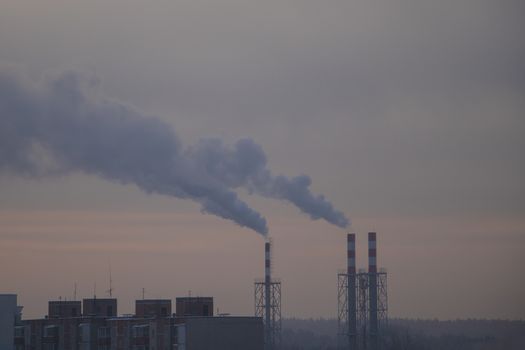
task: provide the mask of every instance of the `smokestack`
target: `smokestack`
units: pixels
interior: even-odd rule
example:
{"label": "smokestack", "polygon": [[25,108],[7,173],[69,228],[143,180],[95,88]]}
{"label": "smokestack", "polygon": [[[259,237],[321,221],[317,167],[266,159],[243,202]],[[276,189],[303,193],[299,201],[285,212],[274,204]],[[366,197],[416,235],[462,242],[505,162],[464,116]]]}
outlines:
{"label": "smokestack", "polygon": [[270,328],[271,322],[271,297],[270,299],[271,285],[271,244],[269,241],[265,243],[265,318],[264,322],[265,344],[266,345],[265,349],[270,349],[271,345],[271,332]]}
{"label": "smokestack", "polygon": [[347,299],[348,325],[348,340],[350,349],[356,349],[357,345],[357,324],[356,291],[356,266],[355,243],[355,233],[349,233],[347,236],[347,270],[348,286],[347,293],[348,301]]}
{"label": "smokestack", "polygon": [[265,282],[268,281],[268,283],[271,279],[271,266],[270,247],[271,246],[270,242],[266,242],[265,245]]}
{"label": "smokestack", "polygon": [[372,349],[377,349],[376,339],[377,341],[378,326],[377,283],[377,257],[376,232],[368,232],[368,244],[369,276],[369,303],[370,307],[369,320],[370,324],[369,325]]}
{"label": "smokestack", "polygon": [[355,274],[356,272],[355,247],[355,233],[348,233],[347,236],[347,274]]}
{"label": "smokestack", "polygon": [[371,273],[375,273],[377,272],[377,268],[376,241],[376,232],[369,232],[368,235],[368,244],[369,252],[368,250],[369,264],[369,272]]}

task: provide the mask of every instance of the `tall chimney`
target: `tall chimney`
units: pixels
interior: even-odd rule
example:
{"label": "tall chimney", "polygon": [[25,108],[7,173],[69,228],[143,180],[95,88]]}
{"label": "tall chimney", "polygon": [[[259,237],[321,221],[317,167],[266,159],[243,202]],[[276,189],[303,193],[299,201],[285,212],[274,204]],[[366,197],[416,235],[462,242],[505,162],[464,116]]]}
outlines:
{"label": "tall chimney", "polygon": [[356,270],[355,249],[355,233],[348,233],[347,236],[347,274],[354,274],[355,276]]}
{"label": "tall chimney", "polygon": [[376,232],[368,232],[368,239],[369,281],[369,307],[370,305],[369,322],[370,322],[369,327],[372,349],[376,349],[377,347],[378,320],[377,289],[377,257]]}
{"label": "tall chimney", "polygon": [[348,327],[349,347],[353,350],[357,348],[357,331],[356,286],[356,266],[355,243],[355,233],[347,233],[347,276],[348,280],[347,299]]}
{"label": "tall chimney", "polygon": [[271,345],[271,332],[270,328],[271,322],[271,300],[270,296],[271,286],[271,252],[270,250],[271,246],[271,242],[266,242],[265,245],[265,318],[264,322],[265,344],[265,349],[270,349]]}

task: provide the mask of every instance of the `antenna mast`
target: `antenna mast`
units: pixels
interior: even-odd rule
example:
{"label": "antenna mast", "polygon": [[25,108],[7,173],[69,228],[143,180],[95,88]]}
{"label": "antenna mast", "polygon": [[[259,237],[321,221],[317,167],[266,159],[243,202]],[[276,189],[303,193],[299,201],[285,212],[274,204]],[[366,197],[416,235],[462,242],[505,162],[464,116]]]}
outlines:
{"label": "antenna mast", "polygon": [[112,275],[111,266],[111,262],[109,262],[109,288],[108,292],[111,299],[112,295],[113,289],[112,286]]}

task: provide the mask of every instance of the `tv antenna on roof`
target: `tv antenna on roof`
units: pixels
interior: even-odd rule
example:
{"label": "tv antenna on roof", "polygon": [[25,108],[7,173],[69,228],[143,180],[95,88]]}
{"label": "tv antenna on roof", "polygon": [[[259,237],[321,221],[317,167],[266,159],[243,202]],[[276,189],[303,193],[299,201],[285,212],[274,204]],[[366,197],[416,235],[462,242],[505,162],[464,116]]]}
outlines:
{"label": "tv antenna on roof", "polygon": [[111,266],[111,262],[109,262],[109,290],[107,290],[108,293],[111,299],[113,290],[112,283],[112,275]]}

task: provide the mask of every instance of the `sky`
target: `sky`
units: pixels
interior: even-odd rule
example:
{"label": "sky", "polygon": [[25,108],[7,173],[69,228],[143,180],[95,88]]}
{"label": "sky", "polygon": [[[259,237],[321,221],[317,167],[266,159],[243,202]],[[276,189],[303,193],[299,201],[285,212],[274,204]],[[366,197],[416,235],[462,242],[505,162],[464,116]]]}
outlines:
{"label": "sky", "polygon": [[284,317],[337,317],[337,273],[346,263],[346,232],[357,232],[357,265],[366,268],[366,232],[378,231],[378,264],[388,270],[389,316],[450,319],[461,318],[525,318],[525,282],[521,268],[525,262],[525,28],[523,1],[450,0],[436,1],[238,1],[234,0],[150,1],[0,1],[0,293],[17,293],[26,318],[45,316],[48,299],[72,298],[76,282],[78,298],[107,295],[110,266],[120,314],[133,312],[133,301],[140,297],[171,298],[188,295],[214,296],[220,312],[253,315],[253,280],[263,277],[265,234],[273,239],[273,275],[282,279]]}

